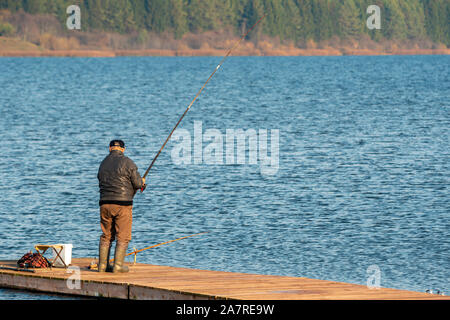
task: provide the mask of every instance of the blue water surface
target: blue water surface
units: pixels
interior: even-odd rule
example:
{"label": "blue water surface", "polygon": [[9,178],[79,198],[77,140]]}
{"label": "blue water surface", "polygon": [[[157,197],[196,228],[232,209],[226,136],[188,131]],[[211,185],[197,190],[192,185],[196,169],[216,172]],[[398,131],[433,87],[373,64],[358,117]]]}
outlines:
{"label": "blue water surface", "polygon": [[[250,165],[247,150],[245,164],[226,163],[220,164],[196,163],[193,149],[191,163],[177,164],[174,160],[174,150],[181,141],[171,139],[149,173],[147,190],[135,197],[133,213],[133,237],[128,251],[202,231],[210,233],[146,251],[138,255],[138,262],[212,270],[295,276],[364,284],[372,277],[370,266],[380,269],[380,286],[424,292],[431,288],[450,293],[450,203],[449,198],[450,56],[384,56],[380,57],[230,57],[214,76],[179,126],[194,137],[194,121],[201,122],[203,133],[213,128],[225,137],[226,129],[255,129],[260,140],[259,129],[279,130],[278,169],[271,175],[261,173],[261,161]],[[73,257],[96,257],[100,232],[97,171],[101,160],[107,155],[109,140],[116,138],[124,139],[127,147],[126,154],[134,160],[142,174],[187,106],[219,62],[221,57],[124,57],[120,58],[0,58],[0,65],[0,160],[0,259],[18,259],[38,243],[73,243]],[[29,299],[31,294],[0,290],[0,299]],[[203,137],[203,149],[212,142]]]}

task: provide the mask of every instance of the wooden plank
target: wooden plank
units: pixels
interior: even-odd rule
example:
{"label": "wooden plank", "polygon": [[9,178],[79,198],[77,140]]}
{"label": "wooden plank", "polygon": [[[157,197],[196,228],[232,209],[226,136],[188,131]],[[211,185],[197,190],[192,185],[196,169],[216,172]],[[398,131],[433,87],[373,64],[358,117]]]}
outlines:
{"label": "wooden plank", "polygon": [[54,293],[127,299],[169,299],[173,300],[182,299],[215,299],[268,300],[287,299],[291,300],[314,299],[377,299],[450,299],[450,297],[403,290],[390,289],[386,288],[370,289],[363,285],[297,277],[251,274],[181,268],[166,266],[139,264],[134,265],[127,263],[131,272],[124,274],[101,273],[87,268],[93,259],[85,258],[79,258],[72,261],[73,265],[80,271],[78,288],[72,284],[75,280],[73,270],[60,268],[44,269],[35,269],[34,273],[19,270],[15,270],[15,261],[0,261],[4,269],[0,269],[0,286],[42,291]]}

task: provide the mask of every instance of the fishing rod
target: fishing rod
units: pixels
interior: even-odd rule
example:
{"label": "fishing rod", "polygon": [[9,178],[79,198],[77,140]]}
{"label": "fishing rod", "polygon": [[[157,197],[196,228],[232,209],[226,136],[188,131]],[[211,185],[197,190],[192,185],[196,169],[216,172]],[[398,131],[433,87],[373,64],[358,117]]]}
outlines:
{"label": "fishing rod", "polygon": [[[129,256],[133,254],[135,255],[134,258],[134,263],[136,263],[136,259],[137,253],[163,245],[171,243],[177,241],[196,236],[208,233],[208,230],[207,232],[203,232],[190,235],[182,237],[168,241],[156,244],[139,250],[133,249],[135,250],[129,253],[125,255],[128,256]],[[98,264],[92,263],[91,264],[89,267],[90,269],[97,268],[98,266]],[[114,260],[115,259],[110,259],[109,261],[111,264]]]}
{"label": "fishing rod", "polygon": [[150,249],[163,245],[167,244],[184,239],[208,233],[209,232],[203,232],[195,234],[194,234],[182,237],[172,240],[161,243],[154,245],[138,250],[135,249],[135,250],[125,255],[128,256],[129,256],[133,254],[135,255],[134,260],[136,263],[136,257],[137,253]]}
{"label": "fishing rod", "polygon": [[[174,127],[158,152],[145,172],[143,178],[145,179],[152,167],[158,157],[171,137],[173,133],[176,129],[186,114],[192,106],[207,84],[221,66],[226,59],[231,53],[240,43],[250,32],[250,31],[256,27],[259,23],[267,14],[264,14],[242,37],[238,40],[232,48],[230,48],[226,54],[203,85],[197,93]],[[143,192],[143,188],[141,188],[141,192]]]}

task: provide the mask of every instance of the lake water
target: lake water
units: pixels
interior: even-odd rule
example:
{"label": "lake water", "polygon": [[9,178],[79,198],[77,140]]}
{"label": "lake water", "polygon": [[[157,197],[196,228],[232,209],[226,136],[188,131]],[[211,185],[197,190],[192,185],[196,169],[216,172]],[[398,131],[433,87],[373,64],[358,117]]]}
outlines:
{"label": "lake water", "polygon": [[[435,288],[450,294],[450,203],[449,198],[450,56],[388,56],[383,57],[230,57],[218,71],[180,125],[180,132],[194,134],[194,121],[201,122],[203,133],[215,129],[225,137],[226,129],[254,129],[261,141],[260,129],[279,132],[278,165],[272,174],[262,174],[260,158],[256,164],[249,164],[250,152],[246,152],[245,164],[195,162],[194,149],[191,163],[178,165],[174,150],[181,145],[179,139],[170,141],[150,172],[148,189],[135,197],[133,213],[133,236],[129,251],[202,231],[210,233],[146,251],[138,255],[138,262],[203,269],[296,276],[364,284],[377,275],[372,270],[379,270],[380,286],[419,291]],[[219,62],[221,57],[125,57],[121,58],[0,58],[0,140],[2,144],[0,167],[0,259],[18,259],[38,243],[73,243],[73,257],[96,257],[100,232],[97,173],[100,162],[107,155],[109,140],[119,138],[126,142],[126,154],[134,160],[142,174],[187,106]],[[51,299],[56,297],[1,289],[0,299]],[[204,137],[203,146],[205,154],[210,143]]]}

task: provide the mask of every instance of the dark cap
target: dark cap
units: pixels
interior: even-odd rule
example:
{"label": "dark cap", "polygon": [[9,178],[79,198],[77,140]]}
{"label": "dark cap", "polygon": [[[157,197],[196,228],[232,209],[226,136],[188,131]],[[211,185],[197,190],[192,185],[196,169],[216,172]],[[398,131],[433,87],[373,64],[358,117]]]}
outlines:
{"label": "dark cap", "polygon": [[121,140],[113,140],[111,141],[109,146],[112,147],[119,147],[123,148],[125,147],[125,143]]}

